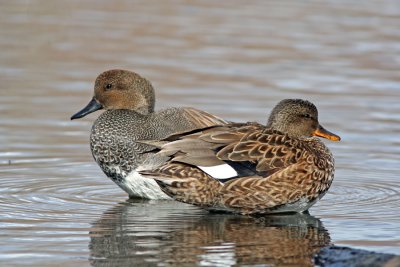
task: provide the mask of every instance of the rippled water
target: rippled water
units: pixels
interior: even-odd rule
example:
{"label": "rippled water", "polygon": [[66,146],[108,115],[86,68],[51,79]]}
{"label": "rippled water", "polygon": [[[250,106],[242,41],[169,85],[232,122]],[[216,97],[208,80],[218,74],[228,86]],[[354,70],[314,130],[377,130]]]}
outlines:
{"label": "rippled water", "polygon": [[[267,264],[280,265],[311,265],[311,254],[331,242],[340,245],[400,254],[400,188],[398,175],[400,168],[400,4],[393,0],[360,2],[352,1],[202,1],[175,0],[171,1],[21,1],[0,2],[0,78],[0,263],[49,266],[59,264],[64,266],[128,264],[157,265],[177,265],[182,262],[207,266],[219,266]],[[311,215],[256,219],[225,215],[210,215],[193,207],[173,202],[141,201],[126,202],[126,195],[107,179],[92,160],[88,144],[90,127],[98,112],[82,120],[70,122],[69,117],[89,102],[95,77],[102,71],[115,67],[133,70],[150,79],[157,89],[158,107],[177,106],[192,106],[203,109],[231,120],[244,121],[252,120],[265,121],[267,112],[278,100],[288,97],[306,98],[316,103],[320,111],[320,121],[326,128],[342,136],[343,142],[328,144],[336,158],[337,176],[329,193],[310,210]]]}

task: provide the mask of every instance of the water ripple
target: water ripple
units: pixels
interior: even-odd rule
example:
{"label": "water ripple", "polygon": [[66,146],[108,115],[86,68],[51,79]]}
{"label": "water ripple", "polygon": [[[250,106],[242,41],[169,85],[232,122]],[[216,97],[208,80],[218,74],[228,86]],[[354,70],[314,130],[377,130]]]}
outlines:
{"label": "water ripple", "polygon": [[[323,201],[331,204],[329,207],[330,213],[336,216],[357,217],[367,219],[378,219],[383,217],[388,220],[397,220],[399,217],[398,212],[400,205],[400,186],[398,183],[382,182],[377,182],[363,183],[348,181],[341,181],[335,185],[333,187]],[[368,214],[368,218],[364,218],[366,214]]]}

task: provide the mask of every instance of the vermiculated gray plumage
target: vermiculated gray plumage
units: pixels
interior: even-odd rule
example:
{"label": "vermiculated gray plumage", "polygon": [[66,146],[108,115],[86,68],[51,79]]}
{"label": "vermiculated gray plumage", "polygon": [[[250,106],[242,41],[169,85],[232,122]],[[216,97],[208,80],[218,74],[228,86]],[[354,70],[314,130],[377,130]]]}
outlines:
{"label": "vermiculated gray plumage", "polygon": [[225,124],[224,120],[206,112],[192,108],[170,108],[155,112],[155,94],[151,83],[136,73],[124,70],[110,70],[100,74],[95,81],[94,96],[87,106],[72,116],[71,119],[79,119],[99,109],[106,109],[94,123],[91,133],[90,144],[93,156],[103,172],[132,197],[137,197],[154,199],[167,198],[154,181],[150,179],[143,178],[136,170],[142,167],[152,168],[164,162],[168,158],[157,155],[151,150],[155,147],[148,144],[137,142],[141,140],[159,140],[171,135],[206,127]]}
{"label": "vermiculated gray plumage", "polygon": [[[118,184],[122,182],[126,176],[155,154],[150,152],[156,147],[136,141],[145,140],[160,140],[172,134],[193,130],[198,128],[217,123],[216,116],[214,122],[212,117],[207,121],[194,121],[190,115],[201,112],[192,108],[168,108],[155,113],[144,115],[131,110],[109,110],[100,115],[93,125],[91,133],[90,142],[92,153],[94,158],[106,175]],[[116,171],[115,165],[119,166],[120,171]],[[224,123],[221,119],[220,124]]]}

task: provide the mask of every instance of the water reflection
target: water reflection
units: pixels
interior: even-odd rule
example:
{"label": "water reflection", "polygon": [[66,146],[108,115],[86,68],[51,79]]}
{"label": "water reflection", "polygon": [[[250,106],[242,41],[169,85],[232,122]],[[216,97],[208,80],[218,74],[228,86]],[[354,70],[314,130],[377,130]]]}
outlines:
{"label": "water reflection", "polygon": [[320,220],[308,214],[284,215],[255,218],[224,214],[211,214],[188,205],[172,202],[134,200],[119,204],[104,212],[100,219],[93,223],[93,229],[90,233],[90,247],[91,254],[90,261],[93,266],[118,266],[134,264],[140,266],[159,263],[165,265],[231,266],[238,264],[271,264],[275,266],[289,265],[300,266],[312,266],[312,255],[330,243],[330,237],[328,232],[323,226]]}

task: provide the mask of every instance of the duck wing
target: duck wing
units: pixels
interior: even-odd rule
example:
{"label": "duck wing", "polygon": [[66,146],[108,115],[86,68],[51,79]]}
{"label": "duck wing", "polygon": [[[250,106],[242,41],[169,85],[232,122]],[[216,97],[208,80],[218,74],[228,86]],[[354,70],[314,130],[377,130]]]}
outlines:
{"label": "duck wing", "polygon": [[146,151],[142,153],[151,153],[156,152],[165,144],[172,140],[176,140],[177,137],[184,135],[188,135],[194,132],[212,127],[228,124],[228,122],[221,118],[207,112],[190,107],[181,107],[179,108],[168,108],[157,113],[159,117],[155,119],[156,123],[155,127],[160,127],[161,124],[164,131],[170,134],[164,139],[153,139],[149,140],[143,139],[134,141],[138,143],[149,145]]}
{"label": "duck wing", "polygon": [[[188,164],[199,167],[213,167],[225,165],[236,171],[237,175],[231,176],[235,178],[243,176],[256,175],[266,177],[277,171],[285,168],[298,161],[303,156],[304,152],[299,143],[296,139],[292,139],[282,133],[268,129],[257,123],[248,123],[244,124],[233,123],[222,126],[217,126],[211,127],[186,134],[175,135],[166,139],[167,143],[162,144],[160,152],[170,156],[172,162],[179,162]],[[208,174],[216,178],[211,171]]]}
{"label": "duck wing", "polygon": [[195,128],[203,128],[218,125],[222,125],[227,124],[227,121],[214,115],[207,112],[190,107],[185,107],[181,109],[182,111],[182,116],[187,119],[186,120],[191,122]]}

